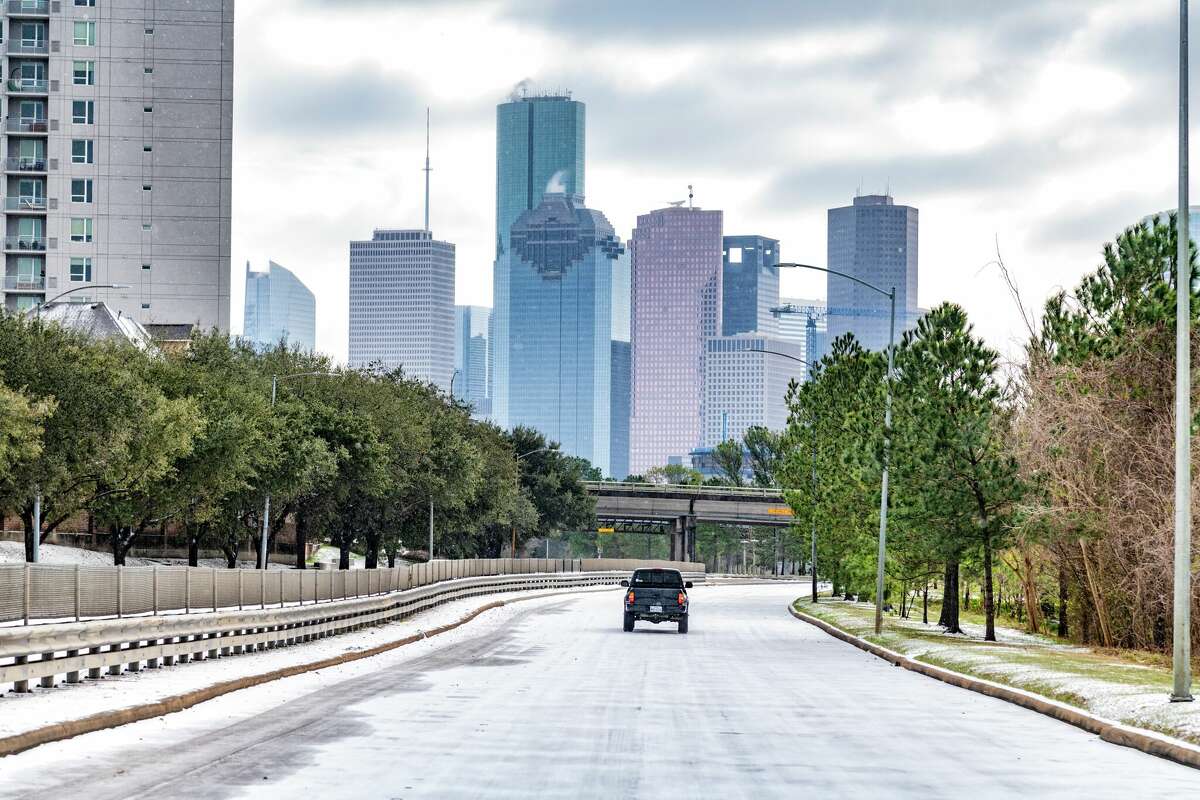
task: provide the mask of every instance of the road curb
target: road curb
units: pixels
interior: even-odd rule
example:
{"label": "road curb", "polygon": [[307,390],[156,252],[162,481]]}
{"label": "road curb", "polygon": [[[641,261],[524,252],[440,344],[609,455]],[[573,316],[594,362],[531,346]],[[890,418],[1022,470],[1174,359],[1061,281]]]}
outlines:
{"label": "road curb", "polygon": [[458,620],[362,651],[349,652],[308,663],[294,665],[263,673],[233,679],[150,703],[95,714],[77,720],[55,723],[0,739],[0,757],[14,755],[34,747],[185,710],[201,703],[233,692],[301,674],[331,667],[375,656],[406,645],[453,630],[473,620],[487,611],[514,603],[552,596],[580,593],[568,591],[541,593],[525,597],[493,601],[470,611]]}
{"label": "road curb", "polygon": [[846,632],[822,620],[799,611],[790,602],[787,609],[795,617],[820,629],[831,636],[854,646],[893,664],[958,687],[1003,700],[1083,729],[1110,743],[1128,747],[1200,770],[1200,748],[1184,741],[1099,717],[1083,710],[1030,692],[921,662]]}

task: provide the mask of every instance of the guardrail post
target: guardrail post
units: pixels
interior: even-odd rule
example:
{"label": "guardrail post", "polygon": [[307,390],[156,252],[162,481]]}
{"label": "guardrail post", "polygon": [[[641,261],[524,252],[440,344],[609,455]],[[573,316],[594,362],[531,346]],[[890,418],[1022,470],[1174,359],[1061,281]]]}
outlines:
{"label": "guardrail post", "polygon": [[[41,688],[54,688],[54,674],[46,675],[41,677],[39,684]],[[52,661],[54,657],[54,653],[41,653],[41,662],[47,662]]]}
{"label": "guardrail post", "polygon": [[[101,678],[102,672],[102,668],[98,666],[88,668],[88,679],[97,679]],[[103,648],[99,646],[91,647],[88,651],[90,655],[95,655],[100,654],[103,650]]]}
{"label": "guardrail post", "polygon": [[[25,693],[29,692],[29,682],[25,679],[14,681],[13,690],[16,693]],[[16,656],[14,659],[14,665],[19,666],[29,663],[27,656]]]}
{"label": "guardrail post", "polygon": [[[79,670],[67,671],[65,678],[66,683],[71,684],[79,683],[81,679]],[[73,658],[79,656],[79,650],[68,650],[66,653],[67,658]]]}
{"label": "guardrail post", "polygon": [[[77,562],[74,569],[74,597],[75,619],[76,623],[80,621],[81,592],[80,575],[80,566]],[[79,673],[75,673],[77,678]]]}
{"label": "guardrail post", "polygon": [[[114,676],[119,676],[121,672],[121,666],[119,663],[110,665],[108,669],[108,674]],[[115,643],[109,646],[109,653],[118,652],[122,649],[122,645],[119,643]]]}

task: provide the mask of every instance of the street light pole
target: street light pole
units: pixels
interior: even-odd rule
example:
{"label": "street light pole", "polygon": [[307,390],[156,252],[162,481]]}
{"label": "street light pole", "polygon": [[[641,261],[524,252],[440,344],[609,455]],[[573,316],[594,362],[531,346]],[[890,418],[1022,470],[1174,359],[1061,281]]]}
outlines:
{"label": "street light pole", "polygon": [[880,522],[878,544],[876,585],[875,634],[882,633],[884,580],[885,574],[887,519],[889,484],[889,469],[892,392],[892,376],[894,365],[896,288],[887,290],[843,272],[819,266],[791,262],[777,264],[777,268],[793,268],[808,269],[834,275],[849,280],[888,298],[890,303],[890,316],[887,371],[885,375],[885,408],[881,484]]}
{"label": "street light pole", "polygon": [[[33,522],[33,535],[31,551],[32,564],[40,562],[40,545],[42,498],[40,487],[35,487],[35,493],[32,518]],[[42,308],[71,293],[82,290],[103,288],[108,289],[120,289],[131,288],[126,284],[89,284],[91,285],[76,287],[62,292],[55,296],[51,300],[38,303],[35,312],[36,319],[40,320]]]}
{"label": "street light pole", "polygon": [[[269,538],[269,530],[271,499],[270,491],[268,490],[265,497],[260,546],[260,550],[258,558],[258,568],[267,570],[267,550]],[[297,373],[283,376],[273,375],[271,386],[271,408],[273,409],[276,403],[278,381],[299,377],[316,376],[324,376],[328,377],[335,376],[336,373],[314,371],[310,372]]]}
{"label": "street light pole", "polygon": [[1179,44],[1179,151],[1176,290],[1177,294],[1176,346],[1175,477],[1173,631],[1173,689],[1170,698],[1172,702],[1192,702],[1190,657],[1191,553],[1191,517],[1190,302],[1191,284],[1189,220],[1188,23],[1188,1],[1180,0]]}

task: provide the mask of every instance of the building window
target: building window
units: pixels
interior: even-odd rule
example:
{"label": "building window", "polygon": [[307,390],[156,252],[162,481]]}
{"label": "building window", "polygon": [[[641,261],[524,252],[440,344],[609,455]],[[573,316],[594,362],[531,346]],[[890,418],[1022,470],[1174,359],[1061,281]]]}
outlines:
{"label": "building window", "polygon": [[149,303],[142,303],[141,306],[142,309],[146,309],[147,310],[151,308],[151,304]]}
{"label": "building window", "polygon": [[144,74],[152,74],[154,70],[153,71],[153,67],[145,67],[144,70]]}
{"label": "building window", "polygon": [[72,257],[70,261],[70,280],[73,282],[90,282],[92,279],[92,259],[89,257]]}
{"label": "building window", "polygon": [[152,187],[150,184],[144,184],[142,188],[143,188],[143,191],[151,191]]}
{"label": "building window", "polygon": [[96,0],[74,0],[74,5],[77,7],[95,7],[96,3]]}
{"label": "building window", "polygon": [[74,100],[72,103],[72,121],[76,124],[94,124],[94,101],[90,100]]}
{"label": "building window", "polygon": [[143,147],[143,151],[146,152],[151,152],[153,148],[151,144],[144,144]]}
{"label": "building window", "polygon": [[74,85],[95,85],[95,62],[91,60],[77,60],[73,62],[73,76],[72,81]]}
{"label": "building window", "polygon": [[85,203],[91,203],[93,199],[93,181],[90,179],[72,179],[71,184],[71,196],[72,202]]}
{"label": "building window", "polygon": [[83,140],[72,140],[72,163],[85,164],[90,164],[94,163],[94,141],[89,139]]}
{"label": "building window", "polygon": [[71,241],[76,242],[93,242],[93,218],[71,218]]}
{"label": "building window", "polygon": [[145,35],[153,35],[154,33],[154,28],[152,27],[147,27],[144,29]]}
{"label": "building window", "polygon": [[73,44],[77,46],[96,46],[96,23],[91,21],[75,21],[73,24]]}
{"label": "building window", "polygon": [[153,106],[151,105],[145,105],[144,108],[144,112],[149,113],[153,112]]}
{"label": "building window", "polygon": [[142,270],[147,271],[151,270],[152,269],[152,265],[148,263],[144,263],[143,265],[142,263]]}
{"label": "building window", "polygon": [[143,231],[149,231],[152,229],[152,225],[149,223],[143,223],[142,226]]}

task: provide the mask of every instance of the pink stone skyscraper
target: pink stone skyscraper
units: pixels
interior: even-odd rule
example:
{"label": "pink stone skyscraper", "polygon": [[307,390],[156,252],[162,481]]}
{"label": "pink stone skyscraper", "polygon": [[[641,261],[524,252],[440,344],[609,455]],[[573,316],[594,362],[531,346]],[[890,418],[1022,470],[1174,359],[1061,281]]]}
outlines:
{"label": "pink stone skyscraper", "polygon": [[690,464],[689,454],[699,445],[701,437],[705,339],[720,334],[723,212],[684,207],[670,207],[639,216],[630,244],[632,255],[630,472],[636,474],[673,461]]}

